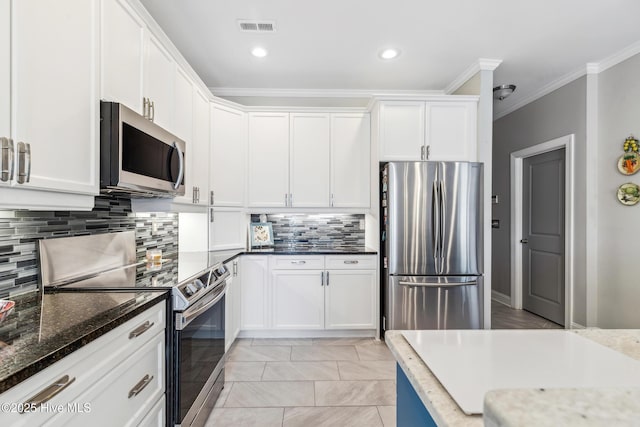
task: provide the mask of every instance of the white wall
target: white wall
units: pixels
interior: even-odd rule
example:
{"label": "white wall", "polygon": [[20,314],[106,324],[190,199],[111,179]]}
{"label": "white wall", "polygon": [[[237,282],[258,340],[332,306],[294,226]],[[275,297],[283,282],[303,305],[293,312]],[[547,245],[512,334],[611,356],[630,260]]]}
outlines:
{"label": "white wall", "polygon": [[640,228],[640,204],[632,207],[624,206],[617,201],[616,194],[617,189],[622,183],[631,182],[640,185],[640,173],[632,176],[625,176],[617,171],[616,163],[622,152],[622,145],[625,138],[631,133],[640,138],[640,55],[636,55],[617,65],[598,74],[598,186],[597,190],[598,210],[598,259],[597,324],[603,328],[640,328],[640,277],[637,271],[637,267],[640,260],[640,246],[638,240],[638,235]]}

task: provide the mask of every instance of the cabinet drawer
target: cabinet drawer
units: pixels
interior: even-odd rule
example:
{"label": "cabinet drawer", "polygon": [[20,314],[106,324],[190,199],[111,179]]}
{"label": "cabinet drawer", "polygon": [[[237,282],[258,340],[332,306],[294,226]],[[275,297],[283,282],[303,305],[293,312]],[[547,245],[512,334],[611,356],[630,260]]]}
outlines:
{"label": "cabinet drawer", "polygon": [[311,256],[307,255],[299,256],[294,256],[284,255],[282,256],[270,256],[269,265],[271,269],[324,269],[324,256]]}
{"label": "cabinet drawer", "polygon": [[326,255],[326,269],[376,269],[376,261],[377,257],[373,255],[339,255],[341,256]]}
{"label": "cabinet drawer", "polygon": [[126,426],[137,425],[147,414],[164,394],[165,374],[165,347],[164,334],[157,334],[133,355],[119,364],[82,394],[80,403],[91,405],[89,413],[66,413],[53,420],[52,426],[57,425],[68,427],[75,426]]}
{"label": "cabinet drawer", "polygon": [[[112,371],[128,357],[136,352],[157,334],[164,339],[165,319],[165,302],[163,301],[59,361],[0,395],[0,402],[25,402],[61,379],[67,377],[70,384],[47,402],[48,406],[54,408],[62,404],[66,411],[67,404],[81,404],[86,402],[83,392]],[[13,426],[24,426],[41,425],[56,413],[42,410],[31,413],[21,414],[16,413],[2,414],[4,421]],[[148,320],[150,327],[144,332],[140,326],[145,325]],[[136,336],[129,338],[133,331]]]}
{"label": "cabinet drawer", "polygon": [[166,402],[164,394],[162,397],[154,406],[144,418],[137,427],[164,427],[166,424]]}

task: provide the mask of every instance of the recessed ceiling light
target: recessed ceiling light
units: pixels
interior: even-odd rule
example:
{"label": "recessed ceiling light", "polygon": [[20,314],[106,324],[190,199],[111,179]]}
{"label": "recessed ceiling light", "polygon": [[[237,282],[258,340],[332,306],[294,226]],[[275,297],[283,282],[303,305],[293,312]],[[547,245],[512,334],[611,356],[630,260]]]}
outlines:
{"label": "recessed ceiling light", "polygon": [[398,49],[389,48],[382,50],[379,54],[380,58],[387,60],[393,59],[397,57],[398,56],[400,52]]}
{"label": "recessed ceiling light", "polygon": [[268,52],[267,50],[261,47],[254,47],[251,52],[253,56],[260,58],[267,56]]}

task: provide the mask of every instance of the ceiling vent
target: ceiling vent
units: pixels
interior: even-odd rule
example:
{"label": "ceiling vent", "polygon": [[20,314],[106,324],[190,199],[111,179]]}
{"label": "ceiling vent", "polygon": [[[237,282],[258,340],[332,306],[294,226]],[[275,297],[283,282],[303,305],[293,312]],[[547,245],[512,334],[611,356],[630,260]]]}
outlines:
{"label": "ceiling vent", "polygon": [[271,33],[276,32],[275,21],[269,21],[247,20],[238,20],[239,27],[242,32],[263,33]]}

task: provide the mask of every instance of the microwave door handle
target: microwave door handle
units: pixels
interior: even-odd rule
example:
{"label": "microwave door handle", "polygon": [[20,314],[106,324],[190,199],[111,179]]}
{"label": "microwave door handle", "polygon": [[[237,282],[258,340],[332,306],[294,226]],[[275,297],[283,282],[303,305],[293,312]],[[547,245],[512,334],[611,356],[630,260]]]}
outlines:
{"label": "microwave door handle", "polygon": [[179,160],[179,171],[177,179],[174,184],[173,187],[175,191],[179,188],[183,178],[184,174],[184,157],[182,152],[178,146],[176,142],[175,143],[174,141],[173,146],[177,151]]}

